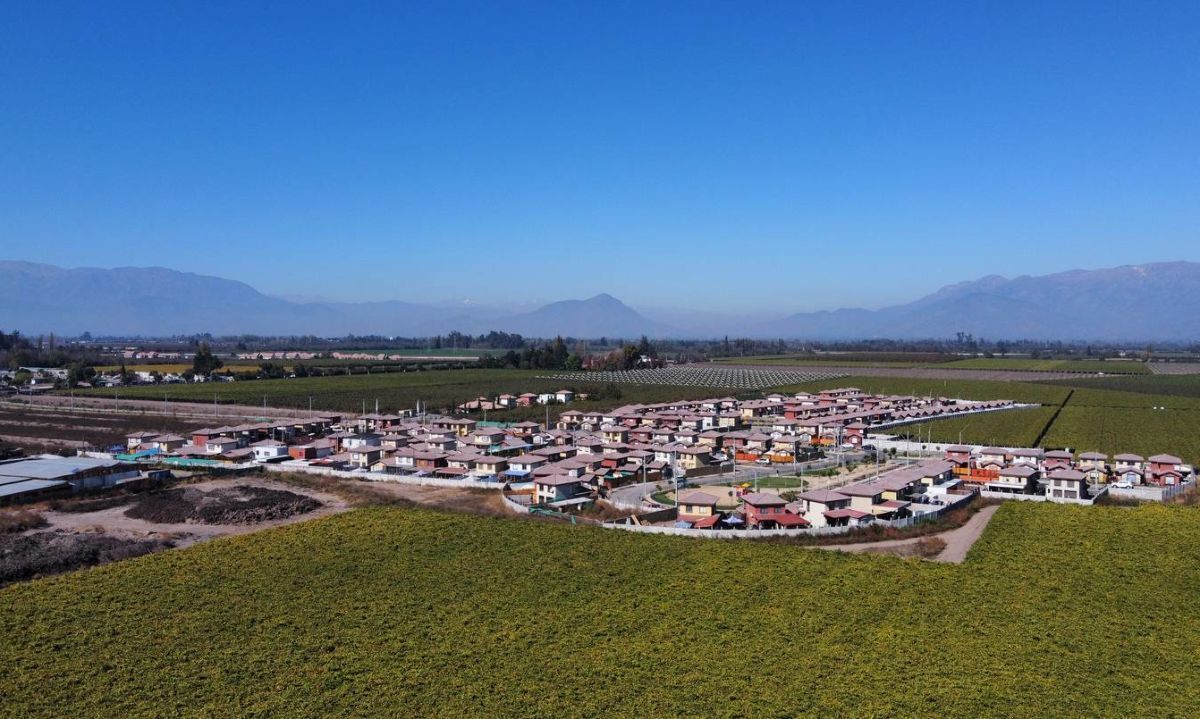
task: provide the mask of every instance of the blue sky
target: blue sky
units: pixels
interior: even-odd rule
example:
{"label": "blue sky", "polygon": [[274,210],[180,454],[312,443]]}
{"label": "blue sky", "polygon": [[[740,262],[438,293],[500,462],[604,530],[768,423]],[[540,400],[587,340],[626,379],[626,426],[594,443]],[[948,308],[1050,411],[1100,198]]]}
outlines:
{"label": "blue sky", "polygon": [[267,292],[349,299],[536,301],[611,293],[636,306],[773,307],[789,311],[889,304],[965,279],[1179,259],[1200,260],[1200,3],[619,3],[49,3],[5,3],[0,22],[0,257],[75,266],[160,265],[244,280]]}

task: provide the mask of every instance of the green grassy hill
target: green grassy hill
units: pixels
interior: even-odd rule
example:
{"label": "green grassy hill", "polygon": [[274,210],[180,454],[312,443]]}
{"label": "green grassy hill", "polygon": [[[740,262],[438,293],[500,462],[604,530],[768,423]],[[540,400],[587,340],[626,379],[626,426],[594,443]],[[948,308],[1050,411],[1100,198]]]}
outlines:
{"label": "green grassy hill", "polygon": [[404,509],[369,509],[0,590],[0,692],[6,717],[361,716],[709,716],[1194,716],[1200,708],[1200,684],[1189,680],[1197,668],[1200,627],[1191,614],[1200,594],[1193,570],[1200,560],[1200,511],[1184,507],[1083,508],[1011,504],[1003,506],[966,564],[954,566],[877,556],[854,556],[781,545],[642,536],[595,528]]}

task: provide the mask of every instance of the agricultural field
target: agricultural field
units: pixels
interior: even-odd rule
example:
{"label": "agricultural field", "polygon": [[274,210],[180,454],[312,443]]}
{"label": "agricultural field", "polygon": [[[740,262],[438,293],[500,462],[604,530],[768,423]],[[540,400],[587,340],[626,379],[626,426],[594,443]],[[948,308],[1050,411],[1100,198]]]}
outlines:
{"label": "agricultural field", "polygon": [[1051,404],[1061,404],[1071,391],[1067,388],[1054,385],[1029,382],[1009,382],[979,379],[929,379],[898,377],[865,377],[855,376],[793,385],[778,389],[783,392],[810,391],[852,386],[871,393],[955,398],[981,400],[1008,399],[1024,403]]}
{"label": "agricultural field", "polygon": [[[502,393],[547,392],[567,387],[592,394],[605,388],[606,382],[538,378],[541,371],[501,369],[456,369],[382,373],[203,384],[129,387],[120,389],[120,398],[133,399],[230,403],[281,408],[307,409],[311,405],[314,410],[350,412],[374,411],[377,400],[380,411],[387,412],[413,408],[419,400],[432,411],[447,409],[480,396],[490,396]],[[633,402],[647,403],[690,398],[698,399],[729,392],[730,388],[711,388],[624,384],[619,386],[620,397],[575,402],[551,408],[555,414],[568,407],[581,410],[602,409]],[[545,417],[545,407],[531,407],[489,413],[489,417],[500,419],[521,419]],[[113,396],[111,389],[76,393],[105,397]]]}
{"label": "agricultural field", "polygon": [[[1200,626],[1188,612],[1200,599],[1191,569],[1200,563],[1200,512],[1184,507],[1104,508],[1011,503],[1003,505],[963,565],[818,551],[780,544],[698,541],[576,526],[405,509],[367,509],[0,589],[0,662],[11,669],[0,676],[7,717],[290,716],[649,716],[1130,717],[1194,716],[1200,706],[1200,684],[1187,679],[1196,668]],[[904,677],[919,677],[919,688],[902,687]]]}
{"label": "agricultural field", "polygon": [[936,443],[957,443],[980,444],[1019,447],[1032,447],[1057,410],[1056,406],[1042,406],[976,414],[917,423],[884,430],[888,433],[923,438]]}
{"label": "agricultural field", "polygon": [[843,353],[806,353],[719,358],[713,362],[743,365],[783,366],[800,366],[809,365],[818,366],[861,365],[865,367],[884,367],[905,368],[920,367],[954,360],[953,356],[934,353],[910,353],[898,352],[892,353],[847,352]]}
{"label": "agricultural field", "polygon": [[105,447],[115,444],[124,444],[126,434],[142,430],[150,430],[182,434],[202,426],[203,420],[162,416],[149,417],[133,413],[126,414],[74,411],[69,407],[48,407],[28,406],[5,402],[0,404],[0,441],[38,450],[54,451],[87,447]]}
{"label": "agricultural field", "polygon": [[1181,397],[1200,397],[1200,375],[1173,375],[1153,374],[1137,376],[1115,376],[1079,378],[1068,380],[1055,380],[1054,384],[1068,385],[1079,388],[1106,390]]}
{"label": "agricultural field", "polygon": [[1144,363],[1124,360],[1119,361],[1089,360],[1066,360],[1056,359],[1046,360],[1022,358],[969,358],[943,364],[939,367],[951,369],[1010,370],[1036,372],[1070,372],[1141,375],[1151,372]]}
{"label": "agricultural field", "polygon": [[1147,457],[1161,452],[1177,455],[1189,463],[1200,464],[1200,411],[1175,409],[1155,410],[1151,408],[1076,406],[1073,398],[1062,410],[1043,440],[1043,445],[1050,447],[1070,447],[1082,451],[1096,450],[1108,453],[1131,452]]}
{"label": "agricultural field", "polygon": [[621,384],[666,385],[692,387],[732,388],[740,390],[773,388],[784,385],[846,376],[833,372],[773,369],[735,368],[715,366],[692,366],[688,365],[653,369],[640,369],[621,371],[569,372],[550,374],[545,377],[563,381],[613,382]]}
{"label": "agricultural field", "polygon": [[1082,407],[1111,408],[1144,408],[1148,409],[1159,408],[1200,411],[1200,397],[1180,396],[1149,394],[1103,389],[1080,388],[1074,390],[1069,401],[1069,406]]}

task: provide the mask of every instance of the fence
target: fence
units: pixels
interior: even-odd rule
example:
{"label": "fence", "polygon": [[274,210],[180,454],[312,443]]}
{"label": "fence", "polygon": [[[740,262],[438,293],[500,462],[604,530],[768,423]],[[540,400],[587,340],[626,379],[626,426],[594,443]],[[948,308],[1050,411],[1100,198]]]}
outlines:
{"label": "fence", "polygon": [[385,482],[418,486],[449,488],[467,488],[497,490],[503,489],[504,483],[498,482],[486,482],[465,479],[459,480],[386,474],[373,472],[354,472],[283,463],[285,464],[266,464],[261,466],[269,472],[282,473],[295,472],[363,481]]}
{"label": "fence", "polygon": [[1195,484],[1194,480],[1175,485],[1161,486],[1137,486],[1129,488],[1118,488],[1108,485],[1108,493],[1115,498],[1130,499],[1141,501],[1165,501],[1191,489]]}
{"label": "fence", "polygon": [[624,520],[602,523],[603,527],[643,533],[671,535],[701,538],[732,539],[748,539],[778,537],[819,536],[831,536],[874,527],[902,528],[939,518],[948,512],[961,507],[973,500],[974,494],[962,495],[956,500],[933,511],[895,520],[881,520],[865,525],[832,526],[791,529],[702,530],[674,527],[653,526],[629,524]]}

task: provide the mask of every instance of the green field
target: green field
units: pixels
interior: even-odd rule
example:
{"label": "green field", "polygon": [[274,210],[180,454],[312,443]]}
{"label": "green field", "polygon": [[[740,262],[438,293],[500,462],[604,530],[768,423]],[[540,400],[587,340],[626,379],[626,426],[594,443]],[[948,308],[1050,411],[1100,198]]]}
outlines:
{"label": "green field", "polygon": [[[120,398],[156,400],[214,402],[259,405],[278,407],[307,409],[311,397],[313,409],[328,411],[373,411],[377,399],[381,411],[388,412],[415,407],[417,400],[426,403],[431,411],[449,408],[482,395],[490,396],[502,393],[547,392],[571,386],[580,391],[595,393],[602,384],[576,383],[536,378],[544,371],[497,369],[453,369],[251,381],[130,387],[119,390]],[[620,398],[574,402],[569,407],[578,410],[601,409],[634,402],[646,403],[717,396],[728,390],[660,385],[623,385],[619,386]],[[545,416],[545,407],[531,407],[493,413],[497,417],[520,419]],[[75,391],[79,394],[113,397],[113,390]],[[554,414],[568,407],[557,406],[551,410]]]}
{"label": "green field", "polygon": [[872,359],[867,357],[827,355],[823,356],[803,355],[774,355],[772,356],[730,357],[717,359],[713,362],[739,365],[780,367],[797,366],[812,366],[831,367],[846,366],[908,368],[922,367],[930,364],[929,359]]}
{"label": "green field", "polygon": [[1200,410],[1158,410],[1128,407],[1112,408],[1075,406],[1073,399],[1062,411],[1043,441],[1045,447],[1069,447],[1082,451],[1097,450],[1108,453],[1131,452],[1147,457],[1159,453],[1167,453],[1179,456],[1189,463],[1200,464]]}
{"label": "green field", "polygon": [[914,438],[927,438],[936,443],[955,443],[982,444],[1019,447],[1032,446],[1057,409],[1054,405],[985,413],[918,423],[895,428],[886,432],[900,435],[909,434]]}
{"label": "green field", "polygon": [[1200,684],[1196,681],[1200,627],[1192,612],[1200,598],[1200,512],[1186,507],[1068,507],[1012,503],[1004,505],[963,565],[821,551],[791,546],[636,535],[590,527],[399,509],[369,509],[0,589],[0,694],[7,717],[228,717],[435,716],[481,717],[614,716],[1144,717],[1195,716],[1200,708]]}
{"label": "green field", "polygon": [[870,393],[958,398],[979,400],[1008,399],[1025,403],[1060,404],[1070,392],[1068,388],[1043,383],[984,380],[952,380],[856,376],[817,381],[787,387],[780,391],[811,391],[852,386]]}
{"label": "green field", "polygon": [[996,370],[1008,370],[1038,372],[1070,372],[1142,375],[1149,374],[1149,370],[1144,363],[1129,361],[1079,360],[1063,360],[1059,359],[1041,360],[1022,358],[970,358],[938,365],[942,368],[957,369]]}
{"label": "green field", "polygon": [[1152,375],[1116,376],[1097,378],[1082,378],[1052,381],[1056,384],[1063,384],[1082,388],[1105,389],[1156,395],[1188,397],[1200,397],[1200,375]]}

